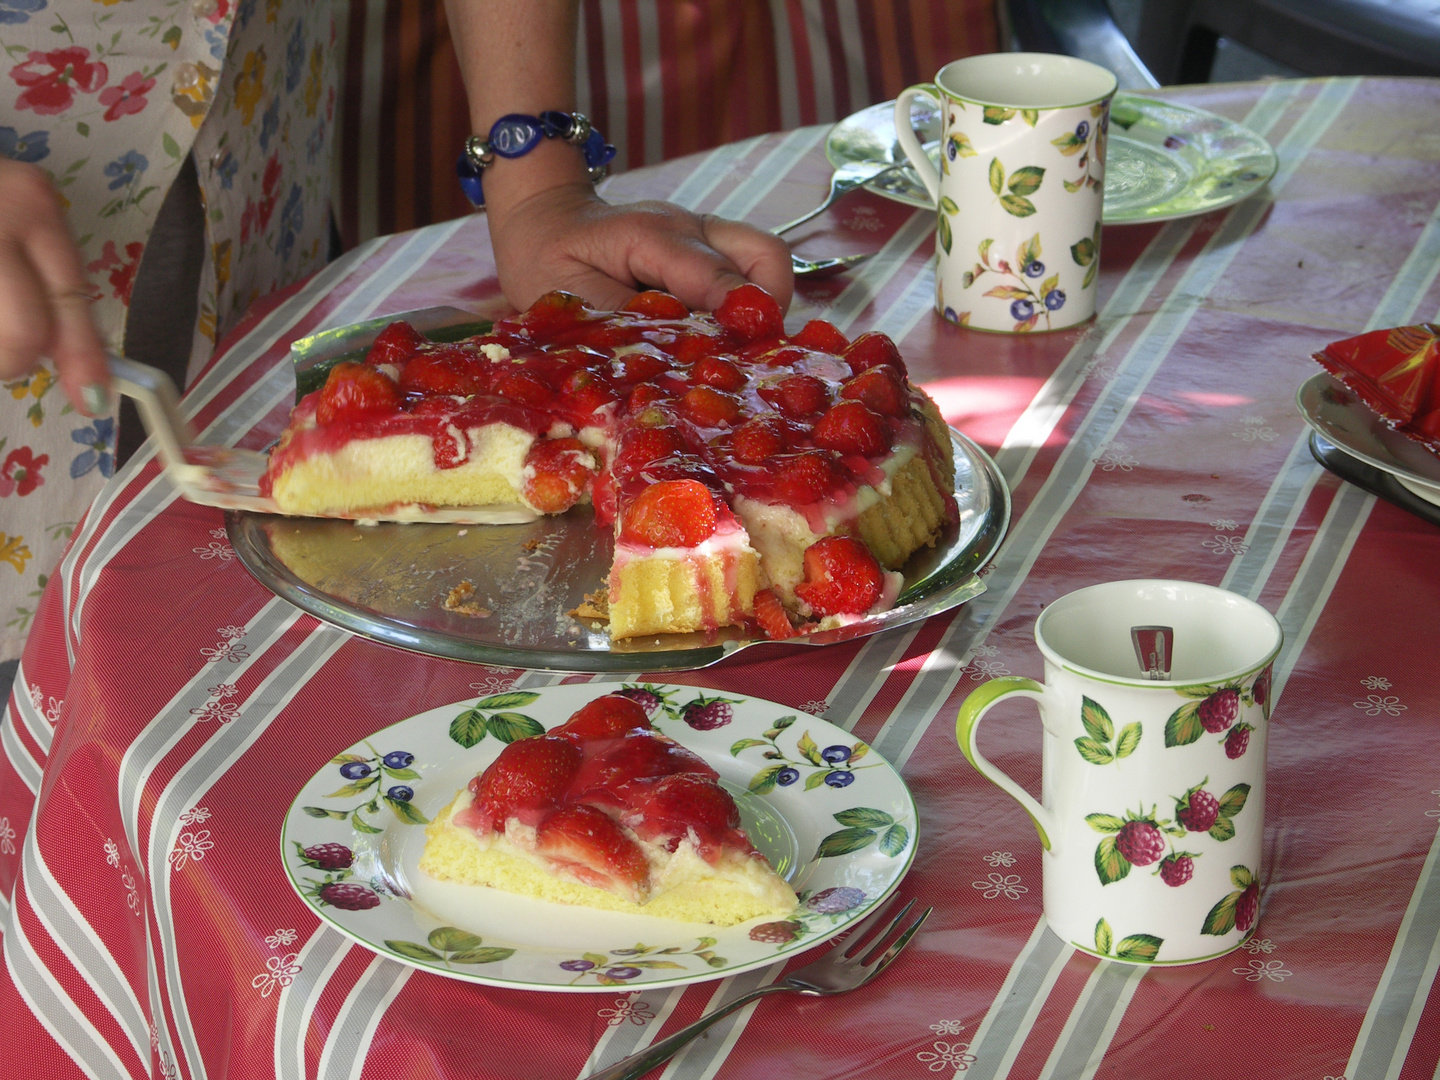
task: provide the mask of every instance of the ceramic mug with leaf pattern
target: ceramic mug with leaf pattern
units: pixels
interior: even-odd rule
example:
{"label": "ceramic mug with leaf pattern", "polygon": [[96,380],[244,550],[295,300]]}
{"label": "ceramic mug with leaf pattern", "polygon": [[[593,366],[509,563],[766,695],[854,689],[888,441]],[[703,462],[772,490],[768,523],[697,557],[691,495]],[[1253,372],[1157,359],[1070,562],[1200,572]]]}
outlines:
{"label": "ceramic mug with leaf pattern", "polygon": [[[1109,959],[1155,965],[1192,963],[1230,952],[1251,936],[1259,913],[1268,723],[1272,699],[1272,666],[1284,637],[1278,622],[1262,606],[1227,590],[1195,583],[1150,579],[1100,584],[1066,595],[1043,609],[1034,631],[1044,662],[1044,682],[1013,676],[991,679],[969,695],[959,713],[956,738],[972,766],[1018,801],[1040,832],[1044,907],[1049,926],[1074,947]],[[1039,801],[979,751],[979,722],[996,703],[1023,698],[1037,701],[1042,725],[1041,797]],[[1174,631],[1169,677],[1151,678],[1138,656],[1131,628],[1167,627]]]}
{"label": "ceramic mug with leaf pattern", "polygon": [[[959,59],[941,69],[932,83],[908,87],[895,101],[897,139],[938,207],[936,308],[947,320],[977,329],[1005,332],[1053,331],[1085,322],[1095,314],[1099,262],[1105,151],[1110,104],[1118,83],[1110,71],[1078,58],[1038,53],[994,53]],[[916,95],[933,100],[943,115],[938,172],[911,127],[911,104]]]}

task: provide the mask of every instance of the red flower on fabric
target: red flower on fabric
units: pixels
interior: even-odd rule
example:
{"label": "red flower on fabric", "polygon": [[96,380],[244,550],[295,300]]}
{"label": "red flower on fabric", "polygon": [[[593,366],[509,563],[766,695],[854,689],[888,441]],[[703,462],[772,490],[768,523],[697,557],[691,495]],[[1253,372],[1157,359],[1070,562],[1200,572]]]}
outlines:
{"label": "red flower on fabric", "polygon": [[278,200],[278,187],[283,173],[276,153],[268,160],[262,177],[262,188],[263,194],[259,207],[259,227],[261,231],[267,229]]}
{"label": "red flower on fabric", "polygon": [[255,225],[258,214],[258,209],[255,203],[247,198],[241,217],[241,228],[240,241],[242,245],[248,242],[252,231]]}
{"label": "red flower on fabric", "polygon": [[114,121],[125,115],[133,115],[143,110],[148,103],[145,95],[156,86],[154,78],[147,78],[142,72],[133,72],[120,83],[101,90],[98,96],[99,102],[107,107],[103,117],[107,121]]}
{"label": "red flower on fabric", "polygon": [[142,242],[132,242],[126,245],[124,260],[119,256],[114,241],[107,240],[103,246],[100,258],[87,265],[86,271],[92,274],[109,269],[108,277],[114,297],[128,306],[135,277],[144,247]]}
{"label": "red flower on fabric", "polygon": [[48,52],[30,51],[26,60],[12,69],[9,75],[24,89],[14,102],[17,109],[33,109],[37,114],[52,115],[64,112],[73,104],[76,89],[91,94],[100,89],[108,80],[108,69],[102,61],[91,61],[88,48],[73,46]]}
{"label": "red flower on fabric", "polygon": [[20,496],[28,495],[44,482],[40,471],[49,461],[49,456],[45,454],[35,456],[31,448],[23,446],[10,451],[0,469],[0,496],[7,496],[17,491]]}

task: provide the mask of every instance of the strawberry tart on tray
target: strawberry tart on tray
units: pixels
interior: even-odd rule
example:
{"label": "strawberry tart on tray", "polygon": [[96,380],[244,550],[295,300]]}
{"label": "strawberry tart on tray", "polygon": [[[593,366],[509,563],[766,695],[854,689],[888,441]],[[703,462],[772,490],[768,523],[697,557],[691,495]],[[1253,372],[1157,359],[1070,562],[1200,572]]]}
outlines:
{"label": "strawberry tart on tray", "polygon": [[569,294],[550,293],[526,311],[460,342],[431,342],[404,321],[386,326],[361,359],[331,366],[324,385],[301,398],[271,455],[261,489],[287,512],[363,518],[394,507],[524,505],[539,515],[557,515],[589,503],[597,526],[614,531],[614,563],[580,616],[607,620],[612,640],[741,626],[756,636],[780,639],[842,625],[892,608],[902,585],[901,568],[957,520],[951,435],[932,400],[908,379],[903,360],[891,339],[874,331],[851,339],[820,319],[787,336],[776,301],[755,285],[736,288],[714,313],[692,313],[668,293],[641,292],[620,312],[598,312]]}

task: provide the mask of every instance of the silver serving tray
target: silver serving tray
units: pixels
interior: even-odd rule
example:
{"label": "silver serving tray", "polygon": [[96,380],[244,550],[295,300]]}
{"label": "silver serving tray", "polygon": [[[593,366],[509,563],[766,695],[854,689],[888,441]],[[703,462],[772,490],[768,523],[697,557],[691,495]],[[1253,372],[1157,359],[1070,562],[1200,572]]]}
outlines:
{"label": "silver serving tray", "polygon": [[[226,511],[228,536],[243,565],[267,588],[317,618],[367,638],[436,657],[518,668],[572,672],[657,672],[703,668],[754,644],[810,647],[845,641],[906,625],[953,608],[985,590],[976,572],[991,559],[1008,529],[1011,507],[1010,491],[992,459],[969,438],[952,430],[958,518],[933,547],[916,553],[904,569],[905,583],[894,609],[843,627],[778,642],[746,637],[742,628],[611,641],[604,624],[570,614],[606,582],[613,555],[611,530],[597,528],[589,507],[578,507],[560,516],[518,523],[473,525],[417,522],[358,523],[352,520],[290,517],[239,509]],[[299,391],[318,383],[331,362],[357,354],[391,320],[404,317],[437,338],[433,328],[476,318],[450,309],[425,309],[323,332],[292,346]],[[466,614],[444,607],[451,590],[469,584],[468,601],[489,614]]]}

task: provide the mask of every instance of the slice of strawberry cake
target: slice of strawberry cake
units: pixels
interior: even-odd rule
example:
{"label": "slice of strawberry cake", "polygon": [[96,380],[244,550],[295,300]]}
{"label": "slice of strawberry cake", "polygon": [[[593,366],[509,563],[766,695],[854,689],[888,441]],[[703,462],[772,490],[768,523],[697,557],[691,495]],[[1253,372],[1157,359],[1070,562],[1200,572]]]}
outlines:
{"label": "slice of strawberry cake", "polygon": [[750,284],[734,290],[714,314],[693,314],[668,293],[642,292],[620,312],[595,312],[573,296],[555,292],[484,334],[456,343],[430,343],[404,322],[383,330],[363,361],[336,364],[322,388],[300,400],[270,459],[261,487],[284,511],[361,517],[407,505],[470,506],[521,503],[544,515],[591,502],[598,523],[615,531],[615,558],[607,585],[610,634],[617,638],[752,624],[777,637],[890,607],[899,593],[899,570],[917,549],[932,544],[955,515],[952,450],[948,430],[929,396],[909,382],[894,342],[873,331],[852,340],[821,319],[786,337],[780,308],[762,289]]}
{"label": "slice of strawberry cake", "polygon": [[617,693],[593,700],[552,731],[513,742],[428,825],[420,869],[434,878],[490,887],[555,902],[727,926],[757,917],[788,914],[796,905],[796,894],[748,842],[733,798],[718,783],[718,774],[697,755],[652,728],[641,705]]}

